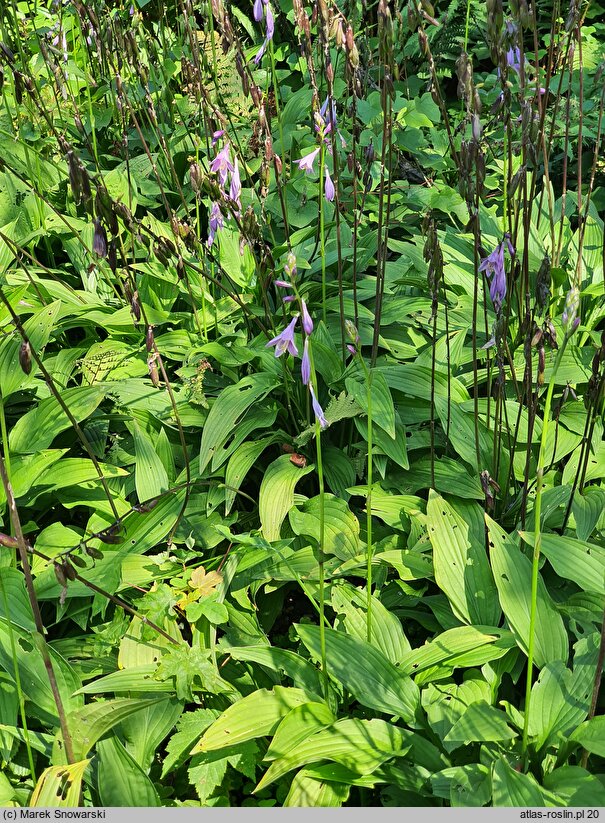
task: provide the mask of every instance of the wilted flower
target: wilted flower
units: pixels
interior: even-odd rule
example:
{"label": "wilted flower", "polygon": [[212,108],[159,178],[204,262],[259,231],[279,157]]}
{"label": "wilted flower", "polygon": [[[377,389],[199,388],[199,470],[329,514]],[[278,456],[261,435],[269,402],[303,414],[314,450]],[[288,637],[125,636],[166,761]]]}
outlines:
{"label": "wilted flower", "polygon": [[497,245],[493,252],[486,258],[482,261],[479,267],[479,271],[485,272],[487,277],[491,278],[490,283],[490,294],[496,313],[500,312],[502,304],[506,294],[506,276],[504,262],[504,250],[506,245],[511,256],[514,255],[514,249],[507,234],[501,243]]}
{"label": "wilted flower", "polygon": [[309,381],[309,389],[311,394],[313,411],[317,420],[322,428],[328,427],[328,422],[325,417],[324,413],[315,395],[312,383]]}
{"label": "wilted flower", "polygon": [[301,298],[302,316],[302,325],[306,335],[310,335],[313,331],[314,326],[306,305],[305,301]]}
{"label": "wilted flower", "polygon": [[298,319],[298,315],[296,315],[282,332],[266,344],[266,347],[275,345],[275,357],[279,357],[287,351],[293,356],[298,356],[298,350],[294,342],[294,332]]}
{"label": "wilted flower", "polygon": [[93,250],[96,255],[103,258],[107,256],[107,236],[104,228],[101,222],[97,217],[93,220],[94,225],[93,246]]}
{"label": "wilted flower", "polygon": [[223,216],[219,205],[217,202],[213,202],[209,219],[209,233],[207,243],[208,247],[212,247],[216,233],[224,224]]}
{"label": "wilted flower", "polygon": [[309,385],[311,373],[310,359],[309,352],[309,343],[308,338],[305,338],[302,361],[301,366],[301,373],[302,381],[304,385]]}
{"label": "wilted flower", "polygon": [[320,151],[320,148],[318,147],[310,153],[297,161],[296,161],[300,169],[306,172],[312,172],[314,169],[314,163],[316,158]]}
{"label": "wilted flower", "polygon": [[325,167],[325,185],[324,190],[325,196],[327,201],[332,202],[335,196],[335,189],[334,184],[331,178],[327,165]]}

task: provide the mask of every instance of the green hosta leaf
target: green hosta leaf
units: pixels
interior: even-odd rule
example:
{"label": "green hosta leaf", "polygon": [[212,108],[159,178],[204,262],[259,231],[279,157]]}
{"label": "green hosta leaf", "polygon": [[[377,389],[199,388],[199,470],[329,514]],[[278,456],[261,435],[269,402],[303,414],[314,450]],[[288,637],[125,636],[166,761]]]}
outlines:
{"label": "green hosta leaf", "polygon": [[447,768],[431,776],[431,784],[434,796],[450,800],[452,807],[480,807],[486,805],[491,797],[491,778],[489,770],[484,764],[472,763],[462,766],[456,766]]}
{"label": "green hosta leaf", "polygon": [[[405,495],[393,494],[384,490],[377,484],[372,487],[371,506],[372,514],[384,521],[388,525],[403,531],[405,522],[403,517],[415,517],[422,514],[425,504],[422,499],[413,495]],[[346,489],[349,493],[367,498],[368,492],[367,486],[357,486]]]}
{"label": "green hosta leaf", "polygon": [[203,473],[210,460],[218,449],[222,447],[232,434],[243,414],[254,404],[264,397],[279,383],[274,375],[267,373],[248,375],[235,385],[223,389],[211,407],[203,429],[200,451],[200,474]]}
{"label": "green hosta leaf", "polygon": [[[530,618],[532,564],[528,557],[522,553],[511,537],[486,515],[490,539],[492,567],[502,609],[521,649],[527,654]],[[541,668],[550,661],[559,660],[566,662],[569,655],[569,643],[562,617],[556,609],[540,575],[538,581],[536,620],[535,625],[535,665]]]}
{"label": "green hosta leaf", "polygon": [[232,507],[241,484],[266,447],[276,441],[276,435],[272,435],[261,440],[242,443],[230,457],[227,464],[225,476],[225,514],[228,515]]}
{"label": "green hosta leaf", "polygon": [[[399,363],[392,365],[377,367],[376,371],[383,374],[389,387],[405,394],[411,397],[431,401],[431,368],[409,363]],[[449,378],[438,371],[434,377],[434,386],[435,396],[447,398],[449,389],[452,405],[469,399],[468,391],[457,378]]]}
{"label": "green hosta leaf", "polygon": [[456,616],[465,622],[483,625],[498,625],[501,614],[497,598],[497,591],[485,549],[483,527],[478,530],[472,528],[472,520],[462,514],[463,509],[459,512],[455,503],[449,503],[431,490],[427,507],[427,524],[433,551],[435,581],[448,598]]}
{"label": "green hosta leaf", "polygon": [[204,733],[199,741],[190,752],[191,755],[218,750],[260,737],[273,734],[283,717],[294,707],[313,699],[313,696],[300,689],[275,686],[273,690],[261,689],[251,693],[227,708],[221,715]]}
{"label": "green hosta leaf", "polygon": [[[372,619],[371,624],[372,644],[379,650],[393,663],[397,665],[405,654],[410,651],[410,645],[405,635],[399,618],[387,609],[377,597],[372,596]],[[361,640],[366,640],[367,636],[366,604],[366,594],[347,584],[332,587],[330,594],[331,607],[340,615],[344,615],[344,624],[347,634],[352,635]]]}
{"label": "green hosta leaf", "polygon": [[494,763],[492,771],[492,802],[494,807],[528,807],[539,807],[545,805],[545,798],[538,784],[533,776],[516,771],[502,758]]}
{"label": "green hosta leaf", "polygon": [[[22,689],[28,703],[28,711],[45,722],[58,727],[59,722],[55,700],[50,686],[44,661],[34,639],[34,633],[26,632],[12,625],[12,638],[5,620],[0,620],[0,667],[12,675],[17,665]],[[59,693],[66,712],[70,712],[80,707],[84,701],[73,693],[82,686],[78,675],[65,659],[50,646],[46,646],[53,665]]]}
{"label": "green hosta leaf", "polygon": [[[2,386],[2,395],[5,400],[15,391],[34,381],[38,367],[32,356],[32,369],[30,375],[26,375],[21,368],[19,361],[19,353],[22,343],[21,335],[15,332],[12,336],[5,338],[0,345],[0,386]],[[31,349],[41,357],[44,349],[54,328],[61,305],[61,301],[55,301],[37,312],[23,324],[24,329],[30,342]]]}
{"label": "green hosta leaf", "polygon": [[[33,453],[49,447],[57,435],[72,426],[70,421],[55,398],[49,397],[41,402],[38,406],[21,417],[14,426],[9,436],[9,443],[11,451],[22,453]],[[89,416],[97,407],[103,398],[103,393],[100,389],[93,387],[75,387],[62,392],[61,397],[73,417],[79,422]]]}
{"label": "green hosta leaf", "polygon": [[355,468],[352,460],[340,449],[333,446],[323,447],[324,473],[327,485],[337,496],[347,501],[350,496],[346,490],[348,486],[352,486],[355,482],[356,478]]}
{"label": "green hosta leaf", "polygon": [[97,771],[97,778],[99,797],[102,805],[113,807],[155,807],[161,805],[159,797],[153,783],[131,756],[117,738],[113,736],[98,742],[97,747],[98,766]]}
{"label": "green hosta leaf", "polygon": [[[413,675],[438,664],[450,665],[453,669],[455,663],[466,653],[478,651],[483,647],[494,645],[497,649],[495,656],[503,656],[514,643],[509,633],[500,629],[485,627],[463,626],[447,630],[440,634],[436,638],[421,646],[408,652],[400,661],[399,670],[407,674]],[[484,631],[479,630],[484,627]]]}
{"label": "green hosta leaf", "polygon": [[311,693],[321,694],[322,688],[318,671],[309,661],[289,649],[284,649],[268,645],[242,646],[237,647],[221,644],[221,648],[225,648],[233,659],[254,662],[277,672],[282,672],[288,677],[292,679],[295,684]]}
{"label": "green hosta leaf", "polygon": [[597,716],[581,724],[572,734],[571,739],[579,744],[588,751],[601,757],[605,757],[605,716]]}
{"label": "green hosta leaf", "polygon": [[299,467],[292,463],[288,455],[284,454],[271,463],[266,471],[261,484],[259,496],[259,514],[262,527],[262,534],[270,542],[279,540],[281,527],[284,519],[294,504],[294,489],[299,480],[313,470],[313,466]]}
{"label": "green hosta leaf", "polygon": [[[395,416],[395,435],[394,439],[385,431],[379,427],[373,427],[373,444],[398,465],[405,469],[409,469],[409,463],[407,454],[406,431],[399,415],[396,411]],[[355,425],[362,436],[367,442],[368,438],[368,429],[367,418],[355,418]]]}
{"label": "green hosta leaf", "polygon": [[28,631],[36,631],[36,626],[25,585],[25,579],[22,572],[13,568],[2,568],[0,572],[1,576],[0,585],[0,617],[10,621],[14,625]]}
{"label": "green hosta leaf", "polygon": [[142,769],[148,771],[152,764],[160,745],[176,724],[183,709],[183,703],[174,697],[162,697],[138,700],[139,705],[132,715],[122,720],[120,729],[124,739],[127,750]]}
{"label": "green hosta leaf", "polygon": [[533,686],[530,707],[528,731],[538,749],[569,735],[588,713],[594,680],[598,650],[598,634],[592,637],[584,638],[576,644],[573,672],[566,668],[561,660],[546,664]]}
{"label": "green hosta leaf", "polygon": [[576,529],[577,537],[582,541],[586,541],[590,536],[598,520],[605,508],[605,489],[588,486],[583,493],[576,492],[573,499],[572,510],[576,525]]}
{"label": "green hosta leaf", "polygon": [[114,672],[90,683],[80,689],[77,693],[82,694],[97,694],[131,692],[146,693],[166,692],[175,693],[175,687],[172,682],[156,680],[154,676],[157,668],[156,664],[145,665]]}
{"label": "green hosta leaf", "polygon": [[[571,537],[552,534],[543,534],[541,540],[541,551],[546,556],[556,572],[562,578],[572,580],[585,591],[603,594],[605,590],[605,549],[597,545],[585,542]],[[521,536],[532,547],[534,543],[534,536],[526,532],[521,532]]]}
{"label": "green hosta leaf", "polygon": [[359,774],[367,774],[392,757],[405,755],[410,747],[404,731],[383,720],[362,720],[355,717],[338,721],[323,731],[317,732],[290,750],[284,755],[273,762],[254,791],[258,792],[290,771],[304,765],[324,760],[334,761]]}
{"label": "green hosta leaf", "polygon": [[139,502],[150,500],[168,489],[169,485],[167,474],[160,457],[156,451],[150,437],[134,421],[131,427],[135,449],[135,486]]}
{"label": "green hosta leaf", "polygon": [[336,718],[329,707],[325,703],[309,702],[295,707],[282,719],[275,733],[264,759],[269,760],[275,760],[285,756],[317,731],[324,729],[335,722]]}
{"label": "green hosta leaf", "polygon": [[[67,719],[68,725],[72,733],[72,740],[75,756],[80,759],[84,758],[101,738],[116,725],[133,714],[149,706],[150,700],[122,698],[89,704],[70,714]],[[165,698],[153,698],[153,703],[162,700],[165,704]],[[64,758],[63,746],[61,744],[61,753]]]}
{"label": "green hosta leaf", "polygon": [[331,782],[311,776],[305,769],[301,769],[293,778],[289,792],[284,802],[284,807],[309,807],[313,808],[322,807],[341,807],[348,797],[350,792],[350,786],[344,783]]}
{"label": "green hosta leaf", "polygon": [[510,741],[516,737],[517,733],[511,729],[507,723],[506,716],[503,712],[483,701],[478,701],[470,705],[466,711],[444,738],[444,742],[461,745],[473,742],[504,741]]}
{"label": "green hosta leaf", "polygon": [[32,807],[80,807],[81,788],[82,778],[91,760],[83,760],[69,765],[52,766],[46,769],[39,778],[28,805]]}
{"label": "green hosta leaf", "polygon": [[[356,700],[365,706],[390,715],[400,716],[407,722],[413,722],[419,703],[419,689],[410,677],[402,674],[378,649],[366,642],[337,631],[326,629],[325,634],[328,672],[348,689]],[[316,660],[321,659],[321,650],[319,630],[318,626],[297,623],[295,631]]]}
{"label": "green hosta leaf", "polygon": [[[324,536],[323,551],[327,554],[333,554],[343,561],[356,556],[359,549],[359,522],[346,503],[338,498],[330,494],[324,494]],[[321,499],[318,495],[306,501],[300,509],[294,507],[288,512],[290,524],[295,534],[308,536],[319,543],[319,522]]]}
{"label": "green hosta leaf", "polygon": [[[373,423],[381,428],[394,440],[396,435],[395,428],[395,410],[392,396],[383,373],[373,369],[370,373],[371,414]],[[351,378],[346,378],[345,385],[349,394],[361,408],[366,415],[368,414],[368,391],[366,381],[361,381]]]}

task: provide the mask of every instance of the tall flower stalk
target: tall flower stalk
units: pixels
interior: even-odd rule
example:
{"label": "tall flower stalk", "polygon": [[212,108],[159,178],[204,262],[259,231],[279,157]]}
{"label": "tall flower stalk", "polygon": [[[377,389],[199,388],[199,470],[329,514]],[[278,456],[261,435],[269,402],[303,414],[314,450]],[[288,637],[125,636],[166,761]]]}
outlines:
{"label": "tall flower stalk", "polygon": [[549,428],[552,400],[556,377],[567,343],[579,324],[578,310],[579,304],[579,290],[574,286],[568,293],[562,319],[564,334],[563,342],[558,351],[549,382],[546,396],[542,431],[536,476],[536,495],[534,509],[534,544],[532,560],[531,593],[529,632],[524,721],[522,740],[522,752],[525,760],[527,758],[528,736],[532,687],[535,644],[535,628],[537,612],[537,597],[542,536],[541,527],[541,510],[543,487],[543,479],[546,456],[546,447]]}
{"label": "tall flower stalk", "polygon": [[327,700],[329,688],[325,631],[325,557],[324,551],[325,539],[325,486],[321,437],[322,429],[328,426],[328,422],[316,394],[317,381],[312,348],[312,336],[314,325],[305,301],[301,296],[296,285],[296,257],[290,252],[284,270],[289,280],[274,280],[275,286],[291,292],[281,299],[285,304],[297,303],[301,313],[295,315],[283,331],[268,342],[266,346],[275,346],[275,356],[278,357],[287,352],[296,358],[299,354],[294,337],[299,320],[302,327],[304,338],[301,366],[301,381],[308,389],[315,418],[315,429],[317,468],[319,492],[319,528],[318,551],[320,655],[325,696]]}

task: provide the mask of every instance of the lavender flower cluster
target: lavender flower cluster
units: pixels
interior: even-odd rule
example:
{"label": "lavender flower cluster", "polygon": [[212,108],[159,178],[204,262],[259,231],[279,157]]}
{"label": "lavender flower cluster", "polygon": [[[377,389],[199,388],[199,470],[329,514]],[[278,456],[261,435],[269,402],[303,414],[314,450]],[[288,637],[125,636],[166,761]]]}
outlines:
{"label": "lavender flower cluster", "polygon": [[[282,297],[284,303],[298,301],[300,308],[300,314],[296,314],[283,331],[267,343],[267,347],[275,346],[275,357],[278,358],[286,352],[297,358],[299,354],[294,337],[297,325],[300,317],[304,337],[303,352],[301,366],[301,377],[303,385],[307,386],[311,396],[312,409],[321,428],[328,427],[328,422],[316,396],[313,381],[310,351],[310,340],[314,327],[313,322],[304,299],[299,296],[293,283],[285,280],[275,280],[275,285],[284,289],[292,290],[296,293]],[[290,280],[294,280],[296,273],[296,257],[290,253],[284,270]]]}
{"label": "lavender flower cluster", "polygon": [[[230,143],[227,139],[220,151],[216,155],[210,166],[210,171],[216,173],[220,187],[224,194],[230,199],[236,215],[241,213],[241,182],[237,155],[231,160],[231,150]],[[219,202],[215,200],[212,204],[209,221],[209,231],[207,243],[209,248],[213,245],[217,231],[224,226],[224,218]],[[214,147],[225,134],[223,129],[214,133],[212,143]],[[227,195],[227,185],[229,181],[229,190]]]}
{"label": "lavender flower cluster", "polygon": [[254,20],[259,23],[265,17],[265,39],[254,59],[254,63],[258,65],[262,58],[270,41],[272,40],[274,33],[274,17],[268,0],[254,0],[253,11]]}

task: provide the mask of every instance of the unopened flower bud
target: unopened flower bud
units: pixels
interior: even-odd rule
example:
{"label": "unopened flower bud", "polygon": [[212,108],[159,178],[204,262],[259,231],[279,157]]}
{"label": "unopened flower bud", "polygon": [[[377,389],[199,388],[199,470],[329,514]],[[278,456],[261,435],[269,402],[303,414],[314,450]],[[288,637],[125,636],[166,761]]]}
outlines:
{"label": "unopened flower bud", "polygon": [[22,371],[28,376],[31,372],[32,368],[31,349],[29,341],[24,341],[21,345],[19,352],[19,361]]}

